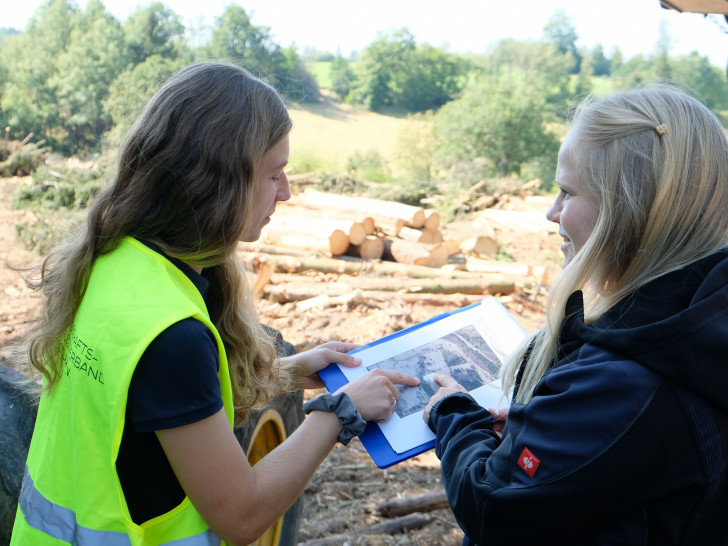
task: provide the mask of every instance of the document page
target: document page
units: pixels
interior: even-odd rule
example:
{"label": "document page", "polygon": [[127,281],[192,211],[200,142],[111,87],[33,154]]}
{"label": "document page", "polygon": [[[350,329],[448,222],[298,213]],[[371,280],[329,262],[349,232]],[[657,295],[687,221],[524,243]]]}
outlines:
{"label": "document page", "polygon": [[391,420],[377,424],[394,451],[401,453],[434,439],[434,435],[423,420],[423,409],[439,386],[431,377],[435,372],[453,376],[484,408],[503,408],[509,405],[509,395],[502,392],[499,371],[506,357],[514,351],[527,334],[496,298],[490,297],[478,304],[450,314],[417,328],[409,329],[353,351],[363,361],[362,366],[355,368],[339,367],[349,381],[375,368],[401,372],[419,377],[422,383],[417,387],[400,387],[401,399]]}

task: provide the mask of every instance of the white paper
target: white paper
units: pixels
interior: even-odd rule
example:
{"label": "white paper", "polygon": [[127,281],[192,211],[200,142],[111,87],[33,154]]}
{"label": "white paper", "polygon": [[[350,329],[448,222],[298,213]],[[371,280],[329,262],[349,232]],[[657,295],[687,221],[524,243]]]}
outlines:
{"label": "white paper", "polygon": [[438,372],[453,376],[483,407],[496,409],[508,407],[509,399],[500,388],[499,370],[506,357],[514,351],[527,334],[496,298],[489,297],[477,305],[378,344],[356,351],[356,356],[362,359],[362,366],[354,368],[339,367],[349,381],[375,368],[397,371],[419,377],[421,381],[420,387],[400,387],[401,398],[391,419],[378,425],[394,451],[400,454],[435,438],[423,420],[423,409],[439,385],[429,380],[432,373]]}

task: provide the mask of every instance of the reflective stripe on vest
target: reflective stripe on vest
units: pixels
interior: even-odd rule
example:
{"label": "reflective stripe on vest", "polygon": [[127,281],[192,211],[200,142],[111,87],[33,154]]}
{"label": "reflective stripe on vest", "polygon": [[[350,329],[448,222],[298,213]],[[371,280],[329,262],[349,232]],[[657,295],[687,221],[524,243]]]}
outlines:
{"label": "reflective stripe on vest", "polygon": [[[127,534],[114,531],[95,530],[78,525],[76,519],[76,514],[70,509],[54,504],[35,488],[34,483],[26,466],[24,474],[21,493],[19,499],[19,504],[27,523],[38,530],[43,532],[54,538],[79,546],[131,546],[131,542]],[[221,545],[221,540],[211,529],[198,535],[164,543],[166,545],[191,546],[217,546]]]}

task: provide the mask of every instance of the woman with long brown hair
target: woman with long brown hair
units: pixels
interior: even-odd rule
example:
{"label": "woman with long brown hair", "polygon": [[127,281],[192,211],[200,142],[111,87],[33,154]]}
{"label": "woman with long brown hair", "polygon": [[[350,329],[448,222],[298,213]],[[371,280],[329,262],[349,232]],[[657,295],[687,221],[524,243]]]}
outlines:
{"label": "woman with long brown hair", "polygon": [[284,168],[288,162],[291,119],[279,95],[268,85],[238,67],[222,63],[198,63],[173,75],[148,103],[123,143],[115,179],[93,202],[84,230],[67,245],[56,248],[45,260],[39,285],[47,300],[29,350],[30,363],[44,375],[44,385],[11,544],[165,544],[183,540],[185,544],[246,544],[258,538],[296,499],[337,440],[344,443],[363,431],[364,421],[388,418],[399,395],[396,384],[416,385],[416,378],[378,371],[311,402],[310,415],[291,437],[251,468],[231,427],[287,389],[322,386],[316,372],[333,361],[354,367],[360,361],[345,353],[356,346],[333,341],[292,357],[276,358],[273,343],[257,320],[237,252],[238,241],[255,241],[279,202],[291,197]]}

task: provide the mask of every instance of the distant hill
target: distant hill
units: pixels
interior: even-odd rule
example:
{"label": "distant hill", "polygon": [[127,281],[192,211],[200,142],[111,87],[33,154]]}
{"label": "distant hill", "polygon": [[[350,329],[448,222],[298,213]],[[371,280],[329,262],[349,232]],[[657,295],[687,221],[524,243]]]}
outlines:
{"label": "distant hill", "polygon": [[387,160],[391,159],[392,154],[399,130],[407,125],[407,121],[401,118],[375,113],[338,102],[329,96],[322,103],[297,105],[290,110],[294,125],[291,135],[291,164],[308,161],[340,171],[344,169],[348,158],[355,152],[364,153],[371,149],[375,149]]}

